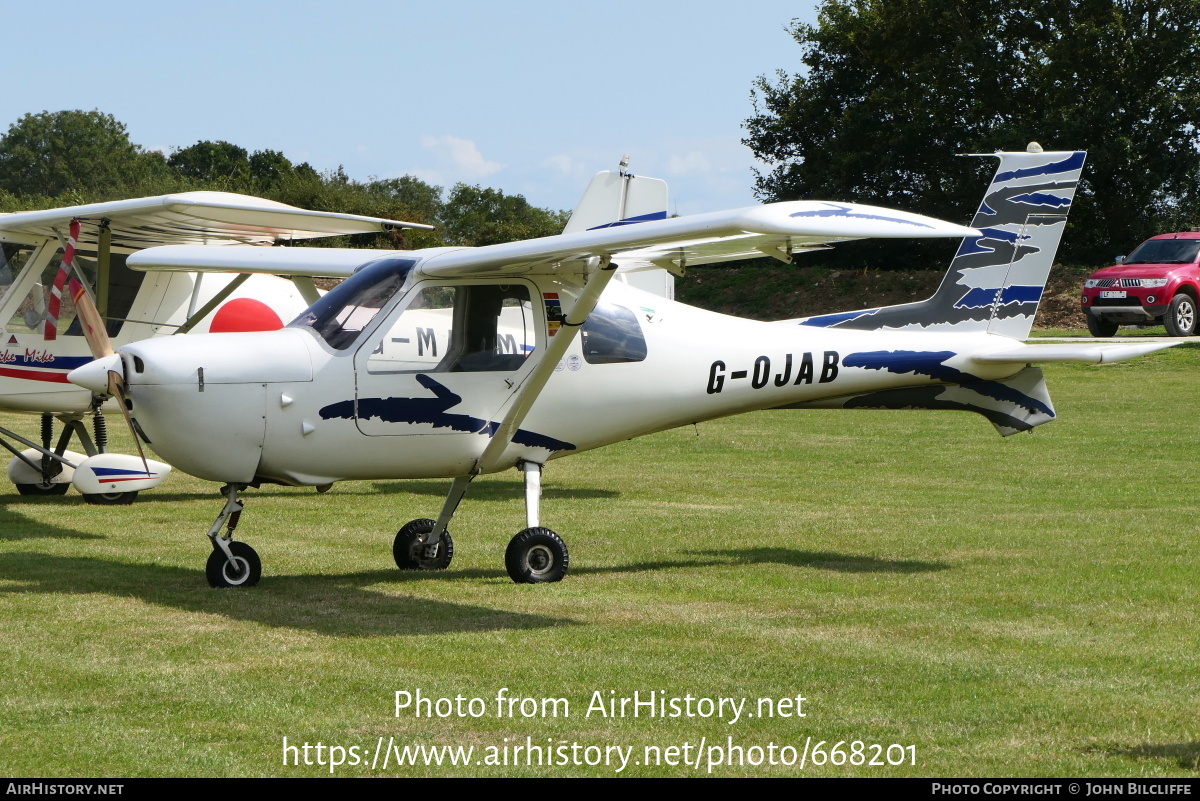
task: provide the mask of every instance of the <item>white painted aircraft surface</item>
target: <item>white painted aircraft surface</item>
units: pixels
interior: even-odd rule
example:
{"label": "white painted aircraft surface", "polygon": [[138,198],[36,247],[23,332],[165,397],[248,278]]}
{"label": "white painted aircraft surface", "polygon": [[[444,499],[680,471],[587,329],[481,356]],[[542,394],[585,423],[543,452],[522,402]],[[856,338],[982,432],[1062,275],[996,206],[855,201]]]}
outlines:
{"label": "white painted aircraft surface", "polygon": [[[1044,152],[1032,146],[1030,152],[995,154],[1000,164],[970,228],[902,212],[849,203],[797,201],[709,214],[571,231],[558,236],[486,247],[379,252],[320,250],[301,266],[285,249],[161,247],[132,255],[130,267],[157,270],[235,269],[258,273],[323,273],[347,278],[283,331],[184,337],[136,342],[70,373],[71,380],[101,396],[122,381],[139,429],[155,451],[178,469],[223,484],[224,506],[211,529],[207,577],[212,587],[253,586],[262,573],[255,549],[233,538],[246,488],[268,483],[321,486],[345,479],[452,478],[451,490],[437,518],[409,521],[393,539],[393,558],[401,569],[445,569],[454,557],[448,526],[474,476],[518,468],[526,483],[526,527],[512,539],[504,558],[508,573],[516,582],[560,581],[571,559],[563,538],[540,524],[540,478],[544,465],[557,458],[673,427],[764,408],[966,409],[983,415],[1004,435],[1032,429],[1056,416],[1038,362],[1112,362],[1152,352],[1164,344],[1025,345],[1085,159],[1082,152]],[[647,268],[681,272],[688,266],[770,254],[787,262],[795,253],[852,238],[962,237],[942,287],[924,302],[767,324],[711,313],[646,293],[613,278]]]}
{"label": "white painted aircraft surface", "polygon": [[[42,415],[41,436],[31,439],[0,427],[0,444],[14,455],[6,473],[22,495],[59,495],[74,484],[90,503],[127,503],[166,478],[170,466],[107,452],[107,427],[102,413],[117,411],[116,401],[104,402],[66,380],[68,371],[93,360],[69,282],[73,279],[97,310],[110,339],[116,345],[177,333],[237,332],[279,329],[320,297],[311,280],[300,276],[294,281],[268,275],[138,272],[127,268],[128,255],[146,247],[187,243],[211,250],[230,245],[264,246],[328,236],[424,226],[357,216],[308,211],[258,198],[219,192],[185,192],[180,194],[0,215],[0,410]],[[72,438],[79,441],[83,454],[69,449]],[[66,258],[69,245],[75,259]]]}

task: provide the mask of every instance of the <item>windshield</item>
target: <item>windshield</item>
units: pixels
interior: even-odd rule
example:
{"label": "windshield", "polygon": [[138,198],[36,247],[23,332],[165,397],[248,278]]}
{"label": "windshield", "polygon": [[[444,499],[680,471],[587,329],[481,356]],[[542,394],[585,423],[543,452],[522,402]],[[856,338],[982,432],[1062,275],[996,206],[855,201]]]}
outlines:
{"label": "windshield", "polygon": [[1195,262],[1200,251],[1200,239],[1170,239],[1168,240],[1150,240],[1145,242],[1133,251],[1126,260],[1124,264],[1183,264]]}
{"label": "windshield", "polygon": [[345,350],[378,313],[396,294],[404,284],[416,261],[408,259],[389,258],[371,262],[362,266],[350,277],[328,293],[291,323],[288,327],[309,327],[335,349]]}

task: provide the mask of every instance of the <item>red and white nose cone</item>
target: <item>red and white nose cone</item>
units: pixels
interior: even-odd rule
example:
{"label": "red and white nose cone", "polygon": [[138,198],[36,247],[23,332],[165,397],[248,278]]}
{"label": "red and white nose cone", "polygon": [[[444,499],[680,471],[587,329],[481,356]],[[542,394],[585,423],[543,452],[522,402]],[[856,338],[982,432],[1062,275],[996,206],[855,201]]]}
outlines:
{"label": "red and white nose cone", "polygon": [[105,394],[108,390],[108,375],[110,371],[123,374],[123,364],[119,355],[113,354],[87,363],[69,372],[66,376],[70,382],[98,394]]}

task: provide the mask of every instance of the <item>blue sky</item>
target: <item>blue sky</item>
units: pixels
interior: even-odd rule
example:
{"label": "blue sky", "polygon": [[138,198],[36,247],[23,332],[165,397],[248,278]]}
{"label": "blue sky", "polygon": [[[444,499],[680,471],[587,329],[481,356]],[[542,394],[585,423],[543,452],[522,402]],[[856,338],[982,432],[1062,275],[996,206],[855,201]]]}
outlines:
{"label": "blue sky", "polygon": [[4,3],[0,10],[7,45],[0,103],[0,131],[27,113],[74,108],[101,109],[125,123],[134,142],[150,148],[183,147],[202,139],[227,140],[250,150],[272,148],[324,171],[342,165],[352,178],[391,177],[407,173],[446,187],[459,180],[523,194],[535,205],[572,209],[592,173],[615,166],[622,154],[630,153],[633,171],[668,179],[675,211],[688,214],[752,204],[754,158],[740,142],[743,122],[752,112],[749,94],[756,76],[800,71],[800,50],[785,29],[792,18],[815,23],[817,3],[762,0],[742,3],[660,0],[591,2],[378,2],[374,0],[323,2],[84,3],[71,1],[52,4]]}

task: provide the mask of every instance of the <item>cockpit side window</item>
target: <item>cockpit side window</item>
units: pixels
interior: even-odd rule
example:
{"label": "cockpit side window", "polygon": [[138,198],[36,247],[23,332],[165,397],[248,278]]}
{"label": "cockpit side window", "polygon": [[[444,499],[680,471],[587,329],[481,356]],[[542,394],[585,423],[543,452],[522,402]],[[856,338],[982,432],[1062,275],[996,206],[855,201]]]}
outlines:
{"label": "cockpit side window", "polygon": [[[60,250],[43,270],[39,278],[13,315],[7,326],[9,331],[44,334],[46,323],[50,318],[51,292],[61,266],[62,254]],[[127,255],[113,253],[110,258],[108,305],[106,312],[108,335],[115,336],[120,332],[146,273],[130,270],[126,264]],[[0,295],[1,302],[16,281],[32,253],[32,248],[5,244],[0,247]],[[64,285],[55,326],[59,334],[66,336],[80,336],[82,331],[70,293]],[[80,273],[93,287],[96,273],[94,258],[77,253],[76,262]]]}
{"label": "cockpit side window", "polygon": [[403,286],[414,264],[415,260],[390,258],[367,263],[292,322],[289,327],[309,327],[337,350],[346,350]]}
{"label": "cockpit side window", "polygon": [[470,284],[446,286],[438,285],[420,286],[394,320],[376,335],[378,339],[366,344],[372,348],[365,364],[368,373],[441,372],[509,372],[520,368],[535,346],[536,329],[529,289],[523,285]]}
{"label": "cockpit side window", "polygon": [[624,307],[608,303],[599,303],[582,326],[581,333],[583,355],[588,364],[606,364],[639,362],[645,360],[647,353],[647,344],[636,316],[632,311]]}
{"label": "cockpit side window", "polygon": [[2,302],[15,282],[32,252],[32,247],[6,243],[0,245],[0,302]]}
{"label": "cockpit side window", "polygon": [[[45,336],[47,322],[51,321],[52,289],[62,263],[61,249],[43,269],[40,276],[9,321],[6,327],[10,333],[31,333]],[[61,335],[71,335],[77,333],[69,330],[76,316],[76,311],[70,294],[65,285],[60,296],[58,313],[53,321],[55,330]],[[90,286],[94,275],[87,262],[80,257],[76,261]]]}

